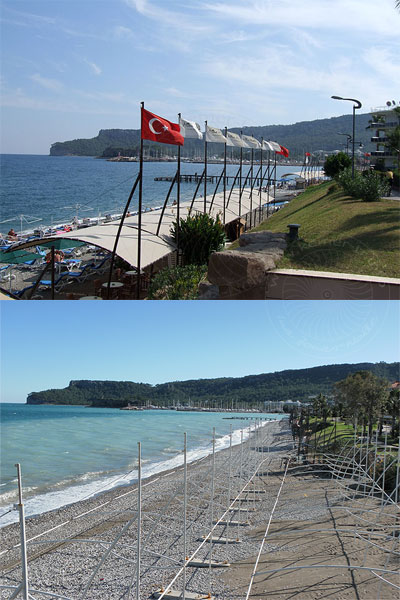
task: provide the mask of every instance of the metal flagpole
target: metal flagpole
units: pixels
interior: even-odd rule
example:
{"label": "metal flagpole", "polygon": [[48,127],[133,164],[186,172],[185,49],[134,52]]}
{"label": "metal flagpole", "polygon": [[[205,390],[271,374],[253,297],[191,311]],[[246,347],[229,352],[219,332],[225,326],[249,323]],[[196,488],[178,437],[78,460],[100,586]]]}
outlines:
{"label": "metal flagpole", "polygon": [[261,138],[260,162],[260,174],[259,195],[259,201],[260,199],[259,206],[259,223],[261,222],[262,206],[262,191],[263,171],[263,138]]}
{"label": "metal flagpole", "polygon": [[277,156],[275,152],[274,169],[274,180],[273,178],[274,184],[274,209],[275,211],[276,197],[276,172],[277,160]]}
{"label": "metal flagpole", "polygon": [[138,272],[137,281],[137,292],[136,296],[138,300],[140,297],[141,270],[141,238],[142,216],[142,204],[143,170],[143,141],[142,137],[143,123],[143,118],[144,102],[141,102],[141,131],[140,154],[140,164],[139,171],[140,175],[139,184],[138,216],[138,237],[137,260],[137,268]]}
{"label": "metal flagpole", "polygon": [[22,577],[23,579],[22,584],[22,588],[23,596],[24,600],[29,600],[28,577],[27,555],[26,542],[25,522],[25,518],[24,507],[22,499],[22,491],[21,468],[18,462],[15,466],[17,470],[19,502],[17,506],[19,513],[20,532],[21,548],[21,555]]}
{"label": "metal flagpole", "polygon": [[[181,156],[181,147],[182,146],[178,145],[178,154],[177,177],[177,228],[176,233],[177,255],[177,266],[179,266],[180,259],[179,236],[180,211],[180,178]],[[178,121],[180,124],[181,114],[182,113],[178,113]]]}
{"label": "metal flagpole", "polygon": [[[224,149],[224,173],[223,194],[223,223],[225,226],[225,221],[226,217],[225,213],[226,205],[226,177],[227,157],[227,144],[225,140]],[[227,127],[225,127],[225,132],[224,130],[225,137],[226,139],[227,133]]]}
{"label": "metal flagpole", "polygon": [[137,553],[136,576],[136,600],[140,600],[140,571],[141,549],[141,442],[138,442],[138,511],[137,534]]}
{"label": "metal flagpole", "polygon": [[206,212],[206,207],[207,187],[207,121],[205,121],[205,133],[204,154],[204,215]]}
{"label": "metal flagpole", "polygon": [[251,157],[250,176],[250,229],[252,226],[252,203],[253,183],[253,166],[254,154],[254,150],[255,149],[251,148]]}
{"label": "metal flagpole", "polygon": [[269,200],[269,196],[271,181],[271,152],[272,151],[268,150],[268,154],[267,173],[267,195],[268,199],[267,208],[267,219],[269,216],[269,209],[270,205]]}
{"label": "metal flagpole", "polygon": [[187,435],[185,431],[184,436],[184,502],[183,507],[184,511],[183,520],[183,559],[184,563],[183,574],[183,583],[182,596],[183,600],[185,600],[186,576],[187,545],[186,533],[187,525]]}
{"label": "metal flagpole", "polygon": [[[242,161],[243,149],[241,145],[240,150],[240,156],[239,175],[239,219],[241,216],[241,208],[242,188]],[[243,133],[241,130],[241,137]]]}

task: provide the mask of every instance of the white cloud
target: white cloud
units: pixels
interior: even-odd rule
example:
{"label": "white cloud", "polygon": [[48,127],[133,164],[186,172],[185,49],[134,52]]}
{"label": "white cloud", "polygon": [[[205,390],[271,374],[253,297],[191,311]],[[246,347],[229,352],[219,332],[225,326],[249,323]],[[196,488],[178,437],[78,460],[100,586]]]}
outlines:
{"label": "white cloud", "polygon": [[37,83],[46,89],[56,92],[61,92],[64,88],[64,84],[57,80],[44,77],[37,73],[30,76],[29,78],[33,81]]}
{"label": "white cloud", "polygon": [[166,10],[164,7],[166,3],[163,3],[163,7],[157,6],[156,2],[151,2],[147,0],[125,0],[126,4],[134,9],[139,13],[144,16],[157,21],[164,26],[171,27],[178,29],[182,33],[204,33],[211,30],[210,25],[206,25],[204,20],[198,19],[190,19],[181,12]]}
{"label": "white cloud", "polygon": [[102,71],[100,67],[93,62],[90,61],[86,59],[83,59],[83,62],[89,66],[93,72],[94,74],[99,75],[103,72]]}
{"label": "white cloud", "polygon": [[380,47],[372,47],[365,50],[362,54],[363,60],[379,75],[387,81],[391,81],[396,85],[400,80],[400,67],[397,56],[393,56],[392,52],[386,48]]}
{"label": "white cloud", "polygon": [[115,26],[113,29],[113,33],[115,37],[119,39],[123,39],[132,38],[133,36],[133,31],[127,27],[123,26]]}
{"label": "white cloud", "polygon": [[3,10],[5,14],[10,14],[17,17],[20,21],[14,21],[16,20],[9,21],[16,25],[25,26],[30,26],[53,25],[56,23],[56,19],[54,18],[37,14],[20,11],[13,9],[8,6],[4,5]]}
{"label": "white cloud", "polygon": [[223,18],[244,24],[263,26],[294,27],[323,30],[333,30],[338,29],[364,32],[368,31],[374,34],[384,34],[398,38],[398,27],[394,26],[393,21],[396,17],[396,11],[392,0],[380,0],[378,8],[374,0],[334,0],[309,0],[305,2],[297,0],[246,0],[230,0],[223,2],[204,2],[203,9]]}

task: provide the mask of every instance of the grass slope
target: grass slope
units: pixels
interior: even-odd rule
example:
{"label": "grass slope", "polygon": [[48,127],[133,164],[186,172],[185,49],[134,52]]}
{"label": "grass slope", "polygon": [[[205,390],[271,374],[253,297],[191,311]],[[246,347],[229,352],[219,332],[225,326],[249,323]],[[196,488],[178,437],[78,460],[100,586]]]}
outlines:
{"label": "grass slope", "polygon": [[288,232],[287,225],[295,222],[301,225],[299,233],[300,241],[292,244],[276,267],[340,272],[390,277],[400,277],[400,263],[399,259],[400,239],[399,212],[400,204],[398,200],[382,200],[378,202],[368,203],[344,195],[338,186],[330,181],[319,185],[310,187],[267,221],[258,226],[254,231],[267,230],[278,232]]}

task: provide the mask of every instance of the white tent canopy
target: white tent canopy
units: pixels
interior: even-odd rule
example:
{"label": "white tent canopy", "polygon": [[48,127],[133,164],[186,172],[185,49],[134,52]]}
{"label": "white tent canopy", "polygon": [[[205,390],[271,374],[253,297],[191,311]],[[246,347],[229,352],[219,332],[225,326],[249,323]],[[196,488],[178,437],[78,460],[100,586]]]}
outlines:
{"label": "white tent canopy", "polygon": [[[176,248],[171,236],[170,229],[172,224],[177,218],[177,206],[169,205],[165,210],[158,235],[156,235],[161,213],[161,209],[149,211],[142,213],[141,258],[141,268],[144,268],[173,252]],[[112,253],[120,221],[116,220],[111,222],[67,232],[51,237],[47,237],[42,240],[47,243],[53,239],[69,239],[83,242],[104,249]],[[138,266],[138,214],[125,218],[118,244],[116,254],[132,266]],[[254,189],[252,195],[247,187],[243,192],[240,204],[240,215],[242,216],[268,202],[272,202],[267,193],[262,191],[260,196],[258,189]],[[239,216],[239,188],[234,188],[231,195],[228,206],[225,210],[225,224],[236,220]],[[223,192],[219,192],[214,199],[212,195],[207,196],[206,211],[215,218],[218,214],[222,222],[224,197]],[[204,198],[199,197],[194,203],[191,214],[204,211]],[[180,218],[186,218],[191,202],[182,202],[180,206]],[[23,248],[40,244],[40,240],[35,239],[19,245],[14,248]],[[228,200],[230,191],[226,191],[225,205]]]}

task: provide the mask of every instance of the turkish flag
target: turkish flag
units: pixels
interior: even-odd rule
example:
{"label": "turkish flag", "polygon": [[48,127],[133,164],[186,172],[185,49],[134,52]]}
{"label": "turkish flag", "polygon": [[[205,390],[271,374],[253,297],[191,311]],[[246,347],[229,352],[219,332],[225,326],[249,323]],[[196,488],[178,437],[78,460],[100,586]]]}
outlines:
{"label": "turkish flag", "polygon": [[280,144],[281,150],[282,151],[277,151],[276,154],[280,154],[286,157],[289,157],[289,150],[281,145]]}
{"label": "turkish flag", "polygon": [[145,139],[162,143],[177,145],[184,145],[184,138],[181,134],[180,125],[169,121],[150,112],[142,108],[141,119],[141,139]]}

